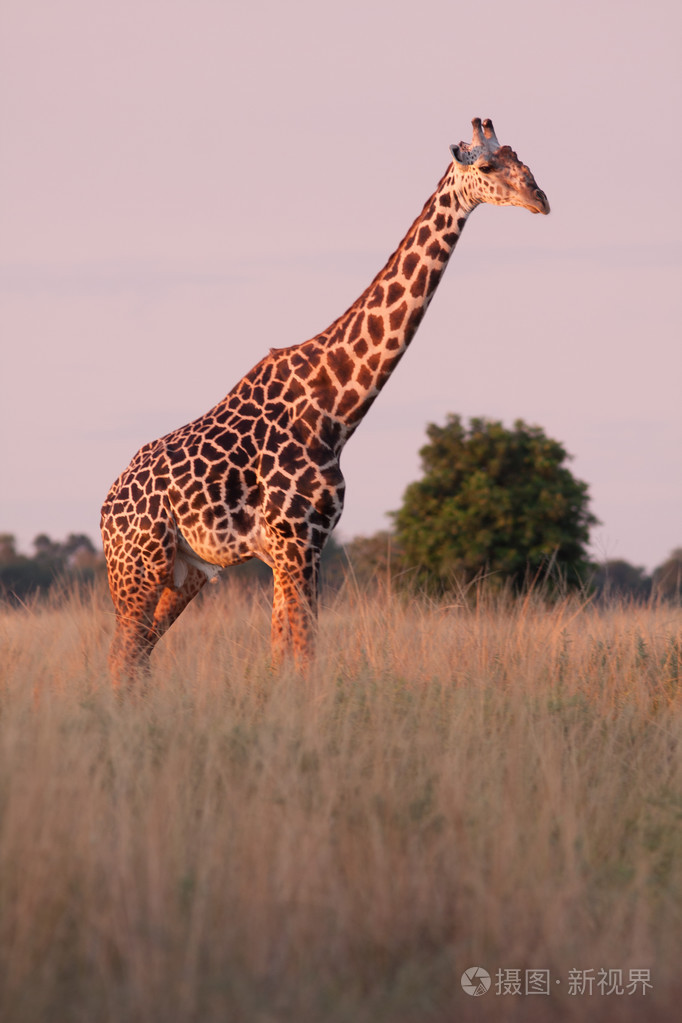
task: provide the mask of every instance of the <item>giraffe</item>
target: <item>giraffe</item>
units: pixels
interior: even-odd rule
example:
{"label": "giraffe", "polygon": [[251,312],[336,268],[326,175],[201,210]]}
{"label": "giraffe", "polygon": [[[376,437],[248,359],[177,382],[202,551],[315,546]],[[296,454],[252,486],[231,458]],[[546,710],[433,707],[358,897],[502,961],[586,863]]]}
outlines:
{"label": "giraffe", "polygon": [[508,145],[499,146],[491,120],[474,119],[472,142],[452,146],[449,167],[393,255],[357,300],[321,334],[291,347],[273,348],[207,413],[141,448],[112,486],[102,508],[101,527],[117,624],[109,658],[114,684],[148,673],[152,648],[203,586],[223,568],[256,557],[273,568],[274,584],[271,635],[273,662],[278,663],[292,651],[297,668],[306,667],[313,649],[320,553],[342,513],[345,485],[340,466],[341,452],[394,370],[418,328],[470,213],[481,203],[521,206],[535,213],[549,214],[549,203],[530,172]]}

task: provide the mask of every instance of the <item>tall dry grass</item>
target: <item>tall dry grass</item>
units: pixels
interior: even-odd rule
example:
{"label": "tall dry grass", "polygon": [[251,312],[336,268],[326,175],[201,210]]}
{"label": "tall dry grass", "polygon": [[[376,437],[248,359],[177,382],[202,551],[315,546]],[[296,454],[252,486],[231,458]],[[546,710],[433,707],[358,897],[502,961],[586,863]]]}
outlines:
{"label": "tall dry grass", "polygon": [[[681,610],[668,607],[595,609],[570,600],[548,607],[540,598],[473,600],[449,608],[348,591],[321,613],[319,658],[309,678],[269,671],[267,601],[225,584],[188,610],[155,653],[152,681],[144,697],[117,700],[104,670],[112,620],[103,591],[66,595],[59,601],[0,614],[0,1020],[7,1023],[142,1023],[316,1021],[615,1020],[676,1018],[682,990],[678,962],[682,924]],[[570,969],[603,969],[650,969],[652,988],[646,994],[568,995]],[[551,995],[495,994],[497,970],[551,970]],[[474,964],[488,969],[494,985],[482,998],[470,998],[460,987],[461,972]]]}

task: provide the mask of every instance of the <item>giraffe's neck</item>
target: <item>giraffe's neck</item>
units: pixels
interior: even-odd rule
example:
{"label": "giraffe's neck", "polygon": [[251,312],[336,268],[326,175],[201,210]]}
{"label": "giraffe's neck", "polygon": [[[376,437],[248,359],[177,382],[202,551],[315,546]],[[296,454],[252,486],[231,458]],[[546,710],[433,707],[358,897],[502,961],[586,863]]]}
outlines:
{"label": "giraffe's neck", "polygon": [[342,427],[342,443],[351,435],[388,379],[412,339],[433,295],[473,206],[453,188],[453,169],[450,167],[408,231],[400,245],[358,300],[325,331],[315,339],[326,350],[333,397],[327,410]]}

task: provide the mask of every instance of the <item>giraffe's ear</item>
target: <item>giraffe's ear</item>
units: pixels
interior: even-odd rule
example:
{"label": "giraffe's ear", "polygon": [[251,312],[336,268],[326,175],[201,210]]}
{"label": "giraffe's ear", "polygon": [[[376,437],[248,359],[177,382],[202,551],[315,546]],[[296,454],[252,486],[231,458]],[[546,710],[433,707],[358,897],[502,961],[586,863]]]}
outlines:
{"label": "giraffe's ear", "polygon": [[457,145],[454,144],[450,146],[450,149],[454,162],[462,166],[471,164],[472,160],[469,146],[465,143],[461,142]]}

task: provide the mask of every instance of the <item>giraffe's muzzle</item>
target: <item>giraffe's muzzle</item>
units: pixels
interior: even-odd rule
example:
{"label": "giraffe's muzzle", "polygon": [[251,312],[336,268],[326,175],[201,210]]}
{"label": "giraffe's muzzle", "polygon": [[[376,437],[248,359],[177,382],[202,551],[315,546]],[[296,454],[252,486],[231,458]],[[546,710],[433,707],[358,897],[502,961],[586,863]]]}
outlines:
{"label": "giraffe's muzzle", "polygon": [[549,214],[550,210],[550,206],[547,197],[543,191],[539,188],[534,191],[532,200],[528,207],[533,213]]}

